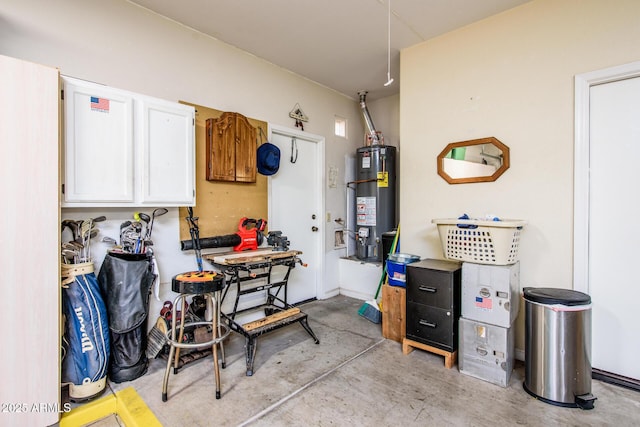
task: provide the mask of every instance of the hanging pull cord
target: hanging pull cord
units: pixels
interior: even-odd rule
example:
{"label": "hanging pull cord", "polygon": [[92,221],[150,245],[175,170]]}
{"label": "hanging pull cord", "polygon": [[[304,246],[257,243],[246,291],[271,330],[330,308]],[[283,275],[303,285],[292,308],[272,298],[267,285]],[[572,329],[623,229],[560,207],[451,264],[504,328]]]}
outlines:
{"label": "hanging pull cord", "polygon": [[[295,137],[291,139],[291,153],[290,162],[292,163],[296,163],[298,156],[298,152],[297,141]],[[294,155],[295,152],[295,157]]]}

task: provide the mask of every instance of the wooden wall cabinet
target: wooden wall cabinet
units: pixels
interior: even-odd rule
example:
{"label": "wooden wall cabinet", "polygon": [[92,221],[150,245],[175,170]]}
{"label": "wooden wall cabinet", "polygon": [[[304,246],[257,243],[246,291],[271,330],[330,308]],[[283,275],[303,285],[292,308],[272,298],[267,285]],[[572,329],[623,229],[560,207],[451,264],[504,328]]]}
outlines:
{"label": "wooden wall cabinet", "polygon": [[207,181],[256,182],[256,168],[257,131],[242,114],[231,112],[225,112],[218,118],[211,118],[206,120],[206,157],[207,161],[206,176]]}

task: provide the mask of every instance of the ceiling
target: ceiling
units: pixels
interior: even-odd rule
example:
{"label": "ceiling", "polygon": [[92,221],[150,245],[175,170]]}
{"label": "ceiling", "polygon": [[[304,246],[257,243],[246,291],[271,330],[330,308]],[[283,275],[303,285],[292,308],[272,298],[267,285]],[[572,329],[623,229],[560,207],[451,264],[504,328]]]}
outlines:
{"label": "ceiling", "polygon": [[[231,45],[355,99],[359,90],[367,90],[369,101],[399,93],[399,72],[400,50],[522,4],[530,0],[272,0],[266,1],[228,0],[128,0],[133,3]],[[395,81],[386,87],[389,55],[390,76]],[[390,35],[388,31],[389,2],[391,2]]]}

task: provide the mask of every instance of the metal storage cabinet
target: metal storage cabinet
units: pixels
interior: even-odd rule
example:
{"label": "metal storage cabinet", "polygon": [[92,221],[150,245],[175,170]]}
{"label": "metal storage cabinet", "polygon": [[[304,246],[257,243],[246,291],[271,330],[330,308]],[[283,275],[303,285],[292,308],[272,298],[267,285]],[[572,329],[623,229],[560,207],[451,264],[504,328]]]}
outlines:
{"label": "metal storage cabinet", "polygon": [[519,289],[520,285],[519,274],[519,262],[508,266],[494,265],[483,265],[474,263],[464,262],[462,268],[462,293],[461,316],[468,319],[508,328],[512,325],[518,315],[520,298]]}
{"label": "metal storage cabinet", "polygon": [[458,320],[460,312],[461,270],[461,262],[426,259],[422,261],[407,265],[407,302],[406,313],[407,317],[406,334],[408,339],[450,352],[456,351],[458,346]]}
{"label": "metal storage cabinet", "polygon": [[514,363],[514,329],[498,326],[461,317],[459,321],[460,335],[460,352],[458,365],[460,372],[485,381],[504,387],[508,387]]}

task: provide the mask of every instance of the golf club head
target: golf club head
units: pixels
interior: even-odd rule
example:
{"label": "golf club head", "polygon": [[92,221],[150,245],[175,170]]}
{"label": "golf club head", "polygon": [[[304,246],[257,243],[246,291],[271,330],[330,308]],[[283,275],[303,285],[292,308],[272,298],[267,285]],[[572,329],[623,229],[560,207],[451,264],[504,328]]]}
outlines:
{"label": "golf club head", "polygon": [[151,220],[151,218],[148,214],[141,212],[136,212],[134,216],[134,219],[136,215],[137,216],[136,220],[142,221],[148,224]]}
{"label": "golf club head", "polygon": [[145,235],[145,239],[150,239],[153,228],[153,225],[156,217],[161,216],[169,212],[167,208],[156,208],[152,213],[151,221],[148,227]]}
{"label": "golf club head", "polygon": [[116,244],[117,246],[117,242],[114,238],[107,236],[103,236],[102,241],[102,242],[107,243],[109,243],[115,246]]}
{"label": "golf club head", "polygon": [[153,211],[152,215],[154,218],[160,216],[164,215],[164,214],[168,213],[168,209],[166,208],[157,208]]}

